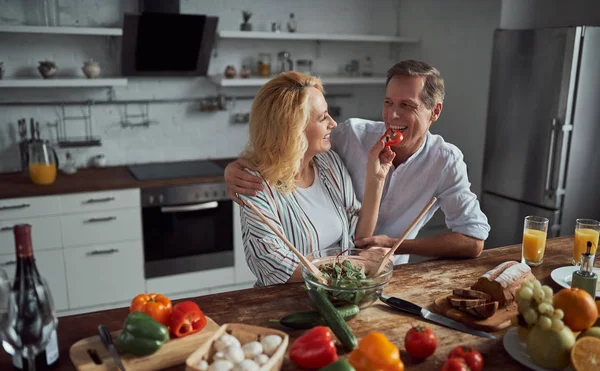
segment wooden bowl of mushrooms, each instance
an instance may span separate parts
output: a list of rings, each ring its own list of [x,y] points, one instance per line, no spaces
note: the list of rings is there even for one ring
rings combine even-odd
[[[237,371],[277,371],[281,369],[283,360],[289,341],[289,336],[284,332],[270,328],[234,323],[222,325],[211,337],[186,359],[186,371],[220,371],[224,370]]]

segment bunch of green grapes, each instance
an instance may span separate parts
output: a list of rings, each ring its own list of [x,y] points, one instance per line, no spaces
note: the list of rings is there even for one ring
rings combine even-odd
[[[563,320],[564,312],[560,309],[553,308],[553,292],[552,288],[546,285],[541,285],[539,280],[525,281],[516,292],[518,309],[519,315],[513,319],[513,324],[518,324],[523,325],[524,320],[527,328],[531,328],[536,325],[540,326],[544,330],[550,330],[558,332],[562,331],[565,326]]]

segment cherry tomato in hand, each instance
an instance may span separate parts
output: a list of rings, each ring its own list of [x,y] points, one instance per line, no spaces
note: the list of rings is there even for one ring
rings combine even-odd
[[[434,353],[437,346],[437,338],[432,330],[424,326],[417,326],[412,328],[405,334],[405,347],[410,356],[416,359],[425,359]]]
[[[441,369],[441,371],[471,371],[469,367],[464,360],[465,359],[459,358],[451,358],[446,360]]]
[[[483,367],[483,358],[481,354],[476,349],[466,346],[459,346],[452,350],[447,358],[460,358],[464,359],[467,364],[472,371],[481,371]]]

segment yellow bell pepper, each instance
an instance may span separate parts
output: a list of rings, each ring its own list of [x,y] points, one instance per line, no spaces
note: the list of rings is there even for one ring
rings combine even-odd
[[[351,352],[348,359],[351,365],[358,371],[404,371],[404,365],[401,359],[399,348],[389,341],[386,336],[378,332],[372,332],[363,337],[359,342],[358,347]]]

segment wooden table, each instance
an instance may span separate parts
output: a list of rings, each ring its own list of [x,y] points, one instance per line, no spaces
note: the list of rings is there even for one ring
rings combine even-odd
[[[439,370],[451,349],[461,344],[474,346],[485,356],[485,370],[523,370],[527,369],[508,355],[502,344],[502,337],[507,329],[495,332],[499,340],[488,340],[423,321],[417,317],[392,310],[386,305],[378,301],[362,311],[349,324],[359,339],[373,330],[382,332],[401,349],[401,355],[407,370]],[[483,251],[481,257],[474,259],[445,259],[431,260],[397,266],[391,281],[385,289],[385,293],[406,299],[422,306],[430,306],[435,298],[445,294],[453,288],[470,286],[482,274],[505,261],[522,259],[520,244]],[[304,330],[291,330],[270,321],[299,310],[311,310],[310,302],[302,284],[287,284],[272,287],[249,289],[194,298],[207,315],[220,324],[235,322],[277,328],[289,332],[291,344]],[[128,312],[126,308],[60,318],[58,332],[60,355],[60,365],[57,370],[74,370],[69,357],[69,349],[72,344],[83,338],[96,335],[98,324],[103,324],[111,331],[119,329]],[[556,268],[570,264],[573,244],[573,237],[548,239],[543,265],[531,269],[537,278],[557,291],[562,288],[551,280],[550,273]],[[404,336],[412,324],[424,323],[434,331],[438,339],[438,346],[434,355],[422,362],[412,361],[404,349]],[[13,368],[8,355],[3,352],[0,356],[0,371]],[[283,370],[298,370],[286,357]],[[184,364],[171,370],[185,370]]]

